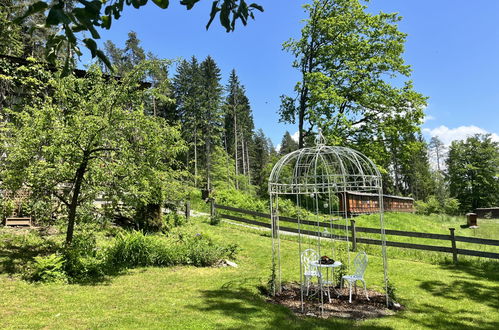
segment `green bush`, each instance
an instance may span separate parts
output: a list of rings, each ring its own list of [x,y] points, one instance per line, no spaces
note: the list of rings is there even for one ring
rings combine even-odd
[[[233,207],[238,208],[260,212],[269,212],[268,202],[260,199],[249,193],[240,190],[232,189],[222,189],[216,191],[215,195],[216,201],[219,204],[225,205]]]
[[[392,282],[388,280],[387,285],[387,292],[389,299],[393,302],[395,302],[398,298],[396,292],[397,290],[393,283],[394,282]]]
[[[193,232],[189,228],[175,227],[166,235],[148,235],[140,231],[119,232],[107,248],[97,249],[95,232],[88,230],[83,230],[74,236],[71,246],[61,249],[62,253],[54,254],[44,257],[35,257],[35,261],[26,268],[23,277],[27,280],[35,282],[85,282],[100,279],[108,274],[112,274],[123,269],[130,268],[152,266],[164,267],[178,265],[191,265],[199,267],[213,265],[221,259],[227,258],[233,259],[238,251],[237,245],[222,245],[215,242],[208,236]]]
[[[262,199],[250,193],[234,189],[223,189],[216,192],[216,203],[228,206],[265,213],[270,213],[269,199]],[[284,216],[295,217],[299,216],[302,218],[311,217],[312,213],[304,209],[297,206],[292,200],[284,198],[279,198],[279,213]],[[337,204],[337,200],[332,202]],[[313,205],[311,200],[309,205]]]
[[[72,244],[64,250],[63,254],[65,262],[65,270],[71,280],[75,280],[79,281],[99,278],[105,275],[105,265],[101,257],[98,253],[95,234],[91,232],[85,231],[74,236]]]
[[[113,245],[108,248],[106,252],[108,266],[130,268],[145,266],[162,266],[183,265],[206,266],[212,265],[222,258],[233,258],[237,252],[237,246],[232,245],[224,246],[215,243],[208,237],[204,235],[181,232],[175,233],[168,237],[153,235],[147,235],[142,232],[136,231],[117,236]]]
[[[210,266],[214,264],[219,260],[226,257],[232,259],[237,251],[237,245],[231,245],[226,247],[216,244],[208,237],[201,234],[197,234],[191,238],[186,241],[186,250],[188,254],[189,263],[195,266],[201,267],[206,266]]]
[[[460,206],[460,204],[458,200],[454,198],[446,198],[444,202],[444,212],[449,215],[459,215],[460,211],[459,212]]]
[[[7,217],[11,216],[15,208],[14,202],[11,200],[2,198],[0,204],[0,214],[2,218],[3,219]]]
[[[217,214],[213,215],[215,216],[210,216],[210,224],[214,226],[218,225],[219,223],[220,225],[221,217]]]
[[[160,249],[160,245],[157,237],[145,235],[143,232],[137,231],[133,231],[125,234],[120,234],[116,237],[113,245],[109,247],[106,253],[107,258],[107,262],[114,266],[130,268],[134,267],[143,266],[154,265],[155,256]]]
[[[446,198],[441,202],[433,195],[428,197],[427,201],[416,201],[415,203],[416,213],[424,215],[436,214],[440,214],[444,213],[450,215],[455,215],[459,214],[459,200],[452,198]]]
[[[39,256],[34,258],[34,262],[28,266],[27,270],[23,276],[27,281],[50,283],[48,282],[65,283],[69,280],[64,269],[64,256],[57,254],[52,254],[47,256]]]
[[[184,225],[186,221],[185,216],[181,215],[176,212],[170,212],[164,216],[165,227],[166,231],[174,227],[178,227]]]

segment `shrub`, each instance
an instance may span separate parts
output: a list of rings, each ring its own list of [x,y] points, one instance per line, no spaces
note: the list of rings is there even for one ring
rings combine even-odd
[[[388,296],[391,301],[391,302],[395,302],[397,299],[396,291],[398,290],[396,288],[392,281],[391,283],[391,281],[388,280],[387,283],[387,292]]]
[[[437,214],[444,213],[450,215],[457,215],[459,212],[459,200],[452,198],[447,198],[440,202],[436,197],[432,195],[433,196],[429,196],[427,202],[421,201],[416,201],[415,203],[416,213],[424,215]]]
[[[56,254],[52,254],[47,256],[39,256],[34,258],[34,262],[30,265],[23,276],[27,280],[35,282],[43,282],[48,283],[50,282],[63,283],[67,282],[68,278],[66,273],[64,269],[64,259],[62,255]]]
[[[220,204],[243,209],[266,213],[270,213],[269,201],[266,199],[261,199],[250,193],[233,189],[223,189],[216,192],[216,202]],[[313,214],[303,208],[298,207],[292,200],[284,198],[279,198],[279,211],[281,215],[292,217],[300,217],[304,218]],[[333,200],[333,204],[337,205],[337,200]],[[309,202],[312,206],[312,201]]]
[[[458,215],[459,213],[460,204],[458,200],[454,198],[446,198],[444,202],[444,212],[449,215]]]
[[[186,250],[188,254],[189,263],[195,266],[210,266],[214,264],[221,259],[227,257],[232,259],[237,251],[237,246],[233,245],[230,245],[226,247],[216,244],[208,237],[204,235],[200,234],[196,234],[195,236],[189,239],[185,242],[186,246]]]
[[[79,282],[99,279],[106,275],[125,268],[152,266],[170,266],[177,265],[210,266],[224,258],[234,258],[238,250],[238,245],[219,245],[207,236],[198,233],[194,233],[185,228],[177,228],[166,235],[147,235],[140,231],[122,232],[117,234],[110,246],[101,250],[97,248],[95,234],[91,231],[84,231],[74,236],[72,245],[63,250],[63,254],[54,254],[44,257],[35,257],[35,261],[25,270],[24,278],[29,281],[50,282]]]
[[[6,199],[1,199],[0,204],[0,212],[2,219],[6,217],[7,217],[11,216],[15,208],[14,202],[12,200]]]
[[[212,265],[222,258],[233,258],[237,252],[237,245],[222,246],[213,242],[209,237],[199,234],[185,233],[180,231],[173,234],[169,237],[149,235],[137,231],[119,235],[116,239],[113,245],[108,248],[106,252],[106,260],[110,266],[130,268],[142,266],[162,266],[183,265],[206,266]]]
[[[152,236],[148,236],[139,231],[134,231],[124,234],[120,234],[116,237],[113,245],[106,251],[107,262],[114,266],[126,267],[127,268],[152,265],[154,264],[154,256],[158,249],[159,245],[156,237]]]
[[[166,227],[164,228],[168,230],[174,227],[178,227],[184,225],[186,221],[184,216],[180,215],[176,212],[172,211],[164,216],[164,220]]]
[[[210,224],[215,226],[216,225],[220,224],[221,218],[218,214],[213,215],[215,216],[210,216]]]
[[[96,242],[95,234],[91,232],[86,231],[75,235],[71,245],[65,249],[63,254],[65,261],[65,270],[71,280],[86,280],[98,278],[104,276],[105,272],[105,266],[101,257],[98,253]]]
[[[234,189],[220,189],[222,190],[217,190],[215,194],[216,202],[220,204],[231,206],[236,208],[240,208],[254,211],[263,212],[268,212],[268,202],[260,199],[249,193]]]

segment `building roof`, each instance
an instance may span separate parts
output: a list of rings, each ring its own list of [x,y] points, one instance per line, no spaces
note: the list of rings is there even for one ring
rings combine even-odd
[[[352,195],[367,196],[376,197],[379,195],[377,194],[371,193],[357,192],[351,191],[347,191],[348,194]],[[414,201],[414,199],[410,197],[399,196],[383,194],[383,197],[406,200]]]

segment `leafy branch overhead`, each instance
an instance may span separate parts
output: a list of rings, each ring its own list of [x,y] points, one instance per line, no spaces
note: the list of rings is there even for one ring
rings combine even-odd
[[[120,18],[126,5],[139,8],[147,4],[149,0],[96,0],[90,1],[82,0],[72,1],[57,0],[53,1],[38,1],[28,6],[24,14],[16,19],[15,23],[20,24],[27,18],[35,14],[43,14],[45,18],[45,26],[60,27],[61,30],[51,35],[47,41],[46,59],[54,65],[60,53],[64,54],[65,62],[63,75],[67,74],[71,65],[71,59],[74,54],[80,56],[81,52],[78,46],[79,42],[83,43],[89,50],[93,58],[97,57],[111,69],[111,63],[107,57],[97,46],[95,40],[101,38],[96,28],[110,29],[113,21]],[[263,11],[263,7],[255,3],[248,4],[245,0],[214,0],[211,9],[206,29],[208,29],[218,14],[222,26],[229,32],[234,31],[239,19],[245,26],[250,18],[254,19],[254,10]],[[180,4],[190,11],[200,0],[181,0]],[[163,9],[168,8],[170,0],[151,0],[154,4]],[[89,32],[92,37],[79,40],[76,35],[81,32]]]

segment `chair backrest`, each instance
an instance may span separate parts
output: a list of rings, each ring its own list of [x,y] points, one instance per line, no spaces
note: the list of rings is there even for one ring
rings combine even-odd
[[[368,264],[368,257],[366,253],[362,251],[358,253],[354,259],[354,261],[355,275],[359,277],[363,278],[366,269]]]
[[[317,267],[311,266],[310,263],[314,261],[318,261],[319,260],[319,256],[317,252],[315,250],[311,249],[307,249],[301,253],[301,261],[304,268],[305,272],[309,271],[313,271],[317,270]]]

